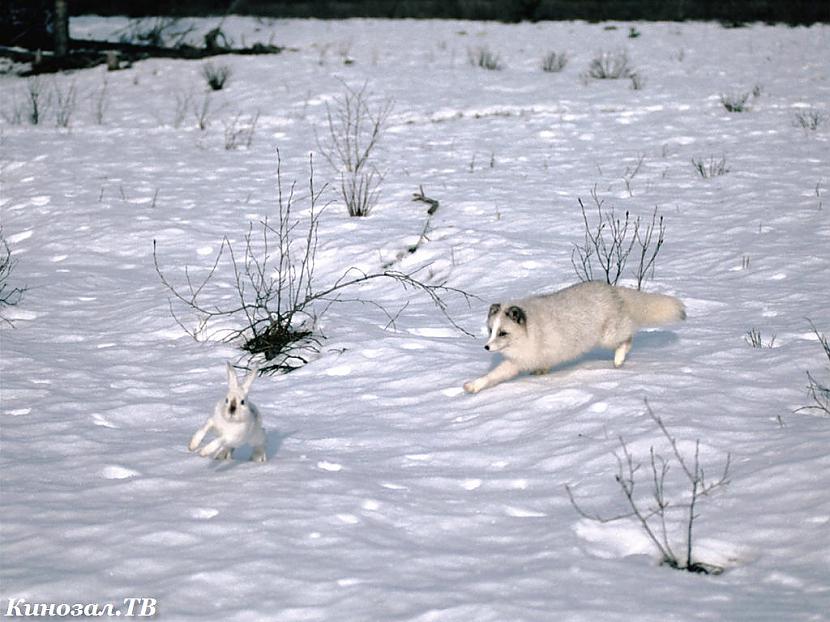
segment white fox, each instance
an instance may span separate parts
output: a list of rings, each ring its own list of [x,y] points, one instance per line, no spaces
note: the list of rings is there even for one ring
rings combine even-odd
[[[576,358],[598,346],[614,350],[614,366],[621,366],[631,348],[633,336],[639,327],[668,324],[686,318],[684,304],[673,296],[647,293],[628,288],[613,286],[603,282],[585,282],[573,285],[553,293],[500,304],[493,304],[490,308],[487,323],[490,334],[485,350],[501,353],[505,360],[487,374],[464,384],[464,391],[475,393],[510,379],[522,372],[546,373],[551,367]]]
[[[232,457],[234,449],[246,444],[252,445],[253,449],[251,460],[265,463],[267,458],[266,449],[266,434],[261,422],[261,416],[258,409],[247,397],[250,387],[257,375],[258,368],[254,367],[240,384],[230,363],[226,363],[228,382],[228,391],[226,397],[216,403],[213,414],[207,421],[193,436],[188,445],[189,451],[195,451],[209,431],[213,431],[216,437],[199,450],[199,454],[204,457],[211,456],[216,459],[228,459]]]

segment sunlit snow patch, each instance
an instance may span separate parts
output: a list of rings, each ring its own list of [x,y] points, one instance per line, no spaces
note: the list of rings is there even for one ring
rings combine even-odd
[[[139,472],[120,466],[111,465],[104,468],[101,473],[102,476],[107,479],[126,479],[138,476],[141,474]]]

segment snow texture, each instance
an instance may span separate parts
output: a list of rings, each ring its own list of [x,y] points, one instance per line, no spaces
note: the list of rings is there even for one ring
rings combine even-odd
[[[95,69],[40,79],[48,90],[77,88],[77,105],[68,128],[55,128],[55,101],[39,126],[13,121],[27,90],[26,79],[0,75],[0,210],[4,235],[17,262],[11,284],[29,287],[19,306],[2,311],[15,325],[2,327],[2,536],[0,600],[113,603],[136,596],[157,598],[163,620],[661,621],[668,620],[827,620],[830,609],[830,418],[807,411],[806,370],[827,380],[826,362],[808,322],[830,332],[830,133],[830,28],[753,25],[730,30],[715,24],[505,24],[440,21],[271,21],[229,17],[222,26],[236,44],[273,41],[290,49],[279,55],[213,59],[233,69],[225,89],[211,94],[208,125],[200,131],[191,111],[177,121],[177,101],[206,98],[200,62],[148,59],[118,73]],[[325,341],[318,357],[298,372],[259,379],[251,390],[268,430],[268,463],[214,462],[189,453],[185,444],[225,391],[224,361],[239,360],[239,349],[217,340],[195,343],[174,321],[153,263],[153,239],[170,278],[209,268],[224,235],[239,243],[250,225],[275,212],[276,148],[283,154],[283,177],[304,195],[311,150],[320,187],[337,176],[320,154],[327,103],[363,83],[376,100],[394,99],[389,126],[374,157],[384,176],[378,208],[366,219],[349,218],[332,185],[319,229],[318,282],[331,284],[350,265],[374,271],[419,239],[428,206],[410,199],[419,186],[440,204],[426,241],[397,265],[477,295],[471,306],[449,296],[453,319],[481,337],[489,303],[556,289],[576,281],[570,253],[583,234],[577,199],[594,189],[610,206],[647,218],[657,206],[668,229],[648,290],[680,296],[688,308],[686,323],[639,333],[624,367],[613,369],[610,352],[596,352],[543,376],[524,376],[470,397],[460,387],[496,363],[482,343],[454,330],[423,295],[382,281],[364,286],[359,295],[401,312],[393,328],[376,307],[346,303],[329,307],[319,322]],[[579,516],[568,500],[565,484],[586,509],[609,516],[626,509],[614,476],[620,435],[645,468],[650,447],[670,455],[644,405],[645,397],[687,453],[700,438],[702,464],[713,476],[731,454],[730,486],[699,503],[695,555],[727,569],[718,577],[667,569],[635,521],[598,523]],[[587,80],[581,76],[598,52],[625,50],[645,85],[635,91],[628,80]],[[81,17],[72,19],[72,37],[115,37],[127,20]],[[260,113],[251,147],[225,150],[224,125]],[[492,72],[470,65],[468,52],[482,46],[498,54],[505,68]],[[726,157],[727,174],[703,180],[690,159]],[[720,95],[754,91],[748,112],[729,113]],[[541,71],[542,58],[549,51],[567,52],[570,61],[560,74]],[[826,119],[815,131],[794,126],[795,113],[813,109]],[[667,495],[681,503],[688,495],[674,466]],[[677,548],[683,550],[684,527],[676,516],[668,528]],[[753,349],[744,338],[755,327],[772,346]],[[216,23],[197,19],[194,42]],[[106,102],[102,123],[96,122],[96,101]],[[648,481],[638,491],[647,505]]]

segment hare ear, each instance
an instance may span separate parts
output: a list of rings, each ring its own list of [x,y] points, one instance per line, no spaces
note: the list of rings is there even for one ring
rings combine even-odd
[[[235,372],[229,361],[226,364],[227,374],[229,390],[237,390],[239,386],[237,377]]]
[[[250,370],[248,374],[243,381],[242,390],[247,394],[252,384],[258,375],[259,369],[259,365],[254,365]]]

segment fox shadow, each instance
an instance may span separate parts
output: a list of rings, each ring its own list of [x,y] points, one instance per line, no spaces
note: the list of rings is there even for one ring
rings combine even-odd
[[[635,334],[631,351],[626,358],[623,368],[635,361],[644,351],[659,350],[679,341],[679,335],[673,331],[659,330],[639,331]],[[608,367],[613,367],[614,351],[603,348],[595,348],[585,354],[572,360],[562,363],[551,368],[548,373],[553,373],[587,367],[592,368],[600,367],[597,363],[607,364]]]

